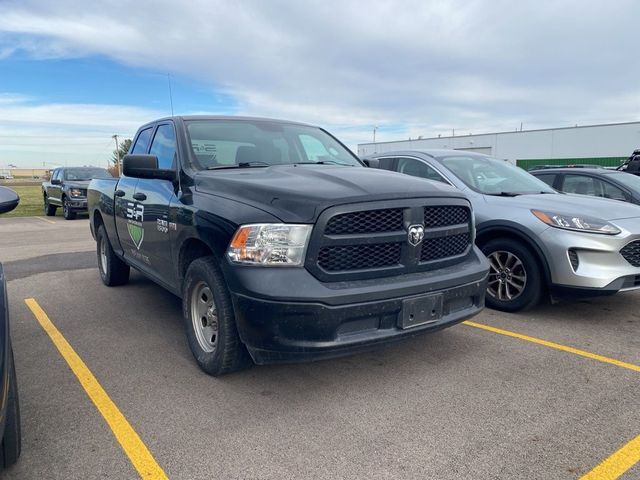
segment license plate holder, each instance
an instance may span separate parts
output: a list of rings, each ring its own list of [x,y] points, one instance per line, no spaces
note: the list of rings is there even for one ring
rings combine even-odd
[[[438,322],[442,318],[443,312],[443,298],[442,294],[431,294],[422,296],[415,298],[403,300],[402,311],[400,317],[400,328],[405,329]]]

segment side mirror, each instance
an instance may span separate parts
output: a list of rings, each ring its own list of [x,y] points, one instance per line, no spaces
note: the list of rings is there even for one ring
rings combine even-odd
[[[176,178],[176,172],[172,169],[158,169],[158,156],[143,154],[126,154],[123,159],[123,175],[128,177],[148,179],[159,179],[168,180],[173,182]]]
[[[61,185],[61,180],[59,179],[52,179],[50,183],[53,185]]]
[[[370,168],[380,168],[380,161],[377,159],[369,158],[371,159],[362,159],[366,166]]]
[[[6,187],[0,187],[0,213],[4,213],[9,212],[13,210],[18,206],[19,202],[19,197],[17,193],[10,189]]]

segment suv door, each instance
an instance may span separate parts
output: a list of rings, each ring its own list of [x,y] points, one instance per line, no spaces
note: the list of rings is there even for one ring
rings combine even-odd
[[[139,179],[122,176],[119,180],[114,194],[115,204],[115,217],[117,233],[126,258],[130,259],[131,263],[137,265],[146,265],[144,257],[139,251],[144,236],[144,232],[142,224],[142,215],[134,198],[135,190]],[[140,131],[135,140],[130,153],[138,153],[142,154],[147,153],[151,137],[153,131],[153,127],[149,127]]]
[[[173,266],[170,236],[175,227],[175,219],[170,219],[170,204],[177,197],[173,181],[158,179],[139,179],[136,188],[134,199],[139,210],[142,205],[144,237],[138,250],[144,255],[147,267],[153,274],[162,279],[173,279],[175,275]],[[150,155],[155,155],[158,159],[158,169],[177,169],[177,158],[176,137],[173,123],[169,122],[157,126],[149,152]]]

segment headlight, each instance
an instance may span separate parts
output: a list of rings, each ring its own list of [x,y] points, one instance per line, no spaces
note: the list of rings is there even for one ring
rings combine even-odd
[[[83,196],[82,190],[80,189],[75,188],[71,188],[69,192],[71,197],[79,197]]]
[[[241,226],[236,232],[227,251],[228,258],[235,263],[271,266],[301,266],[304,262],[305,254],[312,227],[310,225],[274,224],[253,224]]]
[[[583,215],[569,215],[550,212],[546,212],[535,210],[530,211],[540,220],[546,224],[554,227],[569,230],[610,235],[622,233],[619,229],[606,221],[596,218]]]

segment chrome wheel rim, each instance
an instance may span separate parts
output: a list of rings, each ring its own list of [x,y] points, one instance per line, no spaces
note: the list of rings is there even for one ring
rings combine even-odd
[[[218,334],[219,326],[217,310],[212,292],[208,285],[204,282],[199,282],[195,287],[191,296],[191,316],[193,328],[196,338],[201,349],[208,353],[214,352],[218,342]]]
[[[523,292],[527,283],[527,276],[526,271],[522,262],[518,257],[511,252],[505,251],[495,251],[488,255],[490,265],[489,278],[487,292],[491,297],[501,301],[512,301],[519,297]]]
[[[106,275],[107,271],[107,260],[106,243],[103,237],[100,242],[100,264],[103,275]]]

